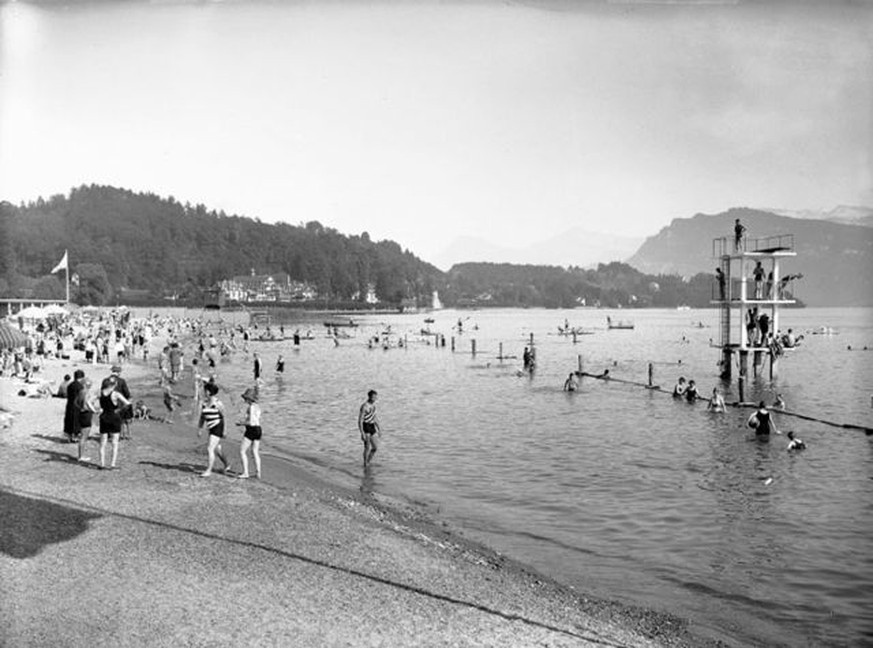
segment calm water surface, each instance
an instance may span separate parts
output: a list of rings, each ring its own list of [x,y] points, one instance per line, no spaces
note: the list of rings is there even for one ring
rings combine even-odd
[[[335,347],[319,321],[287,323],[312,329],[317,337],[295,350],[290,342],[254,343],[268,370],[262,400],[268,451],[294,457],[335,482],[424,504],[477,539],[582,591],[672,613],[691,620],[697,629],[734,645],[855,645],[873,641],[873,543],[873,438],[859,431],[777,416],[778,428],[795,431],[810,447],[804,453],[788,454],[784,436],[759,443],[745,426],[750,409],[708,415],[704,403],[690,404],[636,387],[585,378],[576,394],[561,392],[563,381],[581,357],[585,369],[645,383],[647,363],[655,362],[655,382],[670,389],[679,375],[695,379],[704,395],[718,384],[736,401],[736,386],[718,382],[718,351],[708,345],[717,335],[717,311],[611,311],[565,310],[436,311],[432,328],[456,339],[456,352],[437,348],[419,335],[424,315],[366,315],[356,336]],[[806,335],[803,346],[783,359],[778,380],[758,379],[748,386],[747,401],[783,394],[789,409],[819,418],[873,427],[873,310],[803,309],[782,312],[782,326],[802,332],[829,325],[835,335]],[[379,390],[379,412],[385,434],[374,468],[366,477],[361,470],[356,412],[370,387]],[[220,382],[243,386],[251,381],[251,363],[241,355],[219,366]],[[390,324],[394,337],[407,335],[408,348],[367,349],[367,338]],[[521,353],[533,332],[539,364],[534,378],[519,375]],[[571,324],[596,330],[573,341],[554,333],[566,317]],[[635,321],[635,330],[605,330],[605,315]],[[271,369],[279,352],[286,357],[286,374],[274,377]],[[498,360],[499,345],[515,359]],[[242,409],[235,392],[225,404]],[[463,335],[452,327],[463,318]],[[469,353],[475,338],[478,354]]]

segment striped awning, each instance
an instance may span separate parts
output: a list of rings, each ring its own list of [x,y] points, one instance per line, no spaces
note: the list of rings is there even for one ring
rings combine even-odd
[[[18,329],[11,326],[8,323],[0,321],[0,349],[13,349],[23,347],[28,343],[28,337]]]

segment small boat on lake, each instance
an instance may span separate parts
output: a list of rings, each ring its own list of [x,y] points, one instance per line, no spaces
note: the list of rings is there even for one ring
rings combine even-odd
[[[323,326],[330,328],[341,328],[345,327],[350,328],[356,328],[360,325],[352,319],[347,320],[325,321]]]
[[[266,330],[258,334],[252,335],[249,340],[251,342],[270,342],[281,341],[287,338],[282,333],[270,330]]]
[[[607,315],[607,326],[609,330],[618,329],[632,330],[636,327],[632,321],[612,321],[611,317]]]
[[[589,335],[594,334],[594,331],[584,329],[583,327],[566,327],[558,326],[558,335],[566,336],[579,335]]]

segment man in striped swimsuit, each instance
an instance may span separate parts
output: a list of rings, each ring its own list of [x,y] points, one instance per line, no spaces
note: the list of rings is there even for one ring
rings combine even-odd
[[[381,430],[376,414],[376,409],[375,404],[377,393],[375,390],[369,390],[367,400],[362,405],[359,412],[358,425],[364,447],[363,452],[363,464],[366,469],[377,450],[377,436]]]

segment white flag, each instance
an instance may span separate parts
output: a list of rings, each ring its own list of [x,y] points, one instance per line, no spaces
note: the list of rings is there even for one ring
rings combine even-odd
[[[60,262],[52,269],[51,274],[53,274],[61,270],[66,270],[68,267],[68,254],[66,250],[64,255]]]

